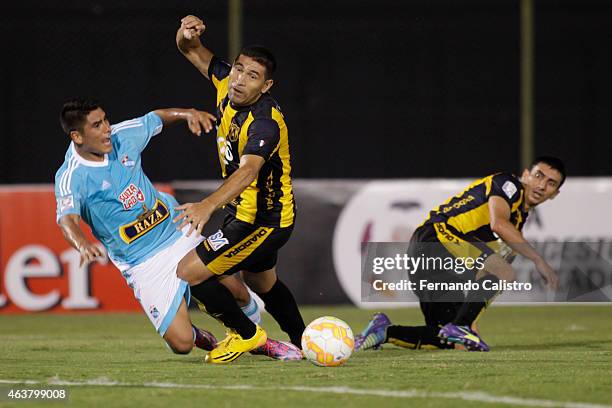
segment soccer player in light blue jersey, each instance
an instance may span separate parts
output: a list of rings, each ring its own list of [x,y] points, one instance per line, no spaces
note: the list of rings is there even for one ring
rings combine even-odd
[[[198,135],[212,131],[215,118],[211,114],[193,109],[158,109],[143,116],[111,126],[104,111],[96,101],[76,99],[64,104],[60,117],[62,127],[72,140],[65,156],[65,161],[55,175],[55,193],[57,201],[57,221],[67,241],[80,252],[82,264],[103,255],[99,247],[87,239],[79,225],[81,219],[90,226],[94,235],[105,247],[111,260],[121,272],[155,328],[174,352],[182,354],[189,353],[195,345],[206,350],[212,350],[217,342],[213,335],[192,325],[187,310],[190,294],[187,282],[177,277],[180,261],[204,239],[200,234],[188,237],[172,223],[178,204],[174,197],[156,189],[141,168],[141,153],[152,137],[158,135],[164,126],[177,122],[186,122],[191,132]],[[229,278],[223,281],[225,292],[216,297],[227,295],[248,304],[249,295],[243,284],[235,279]],[[231,312],[238,319],[249,319],[234,301]],[[267,342],[265,332],[259,329],[256,344]],[[197,299],[208,307],[209,299]],[[252,311],[254,303],[251,298],[251,305],[245,306]]]

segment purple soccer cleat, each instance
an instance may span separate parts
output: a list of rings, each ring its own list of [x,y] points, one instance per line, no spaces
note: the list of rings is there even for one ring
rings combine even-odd
[[[268,338],[264,346],[262,346],[250,351],[251,354],[256,355],[264,355],[276,360],[287,361],[297,361],[303,359],[302,351],[296,346],[290,343]]]
[[[390,319],[383,313],[376,313],[362,333],[355,336],[355,343],[354,347],[355,351],[358,351],[370,349],[379,349],[386,340],[387,338],[386,332],[388,327],[391,323]]]
[[[489,347],[479,335],[466,326],[458,326],[452,323],[449,323],[442,327],[438,335],[441,338],[451,343],[458,344],[465,346],[468,351],[481,351],[485,352],[489,351]]]
[[[211,333],[205,330],[199,328],[193,325],[192,326],[195,331],[195,336],[194,343],[196,347],[206,351],[210,351],[214,349],[217,343],[216,337]]]

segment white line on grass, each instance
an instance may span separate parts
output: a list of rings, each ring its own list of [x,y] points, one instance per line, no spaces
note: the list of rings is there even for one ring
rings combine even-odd
[[[46,382],[31,380],[6,380],[0,379],[0,384],[50,385],[61,386],[87,386],[120,387],[166,388],[187,389],[267,391],[287,391],[311,393],[346,394],[370,396],[377,396],[407,399],[412,398],[432,398],[473,401],[489,403],[500,403],[512,405],[551,408],[612,408],[612,405],[607,405],[577,402],[568,402],[494,395],[483,392],[433,392],[413,390],[362,389],[347,387],[317,387],[295,386],[283,386],[271,387],[248,385],[220,385],[165,383],[152,382],[140,383],[127,383],[116,381],[102,377],[95,379],[79,382],[62,380],[58,378],[53,378]]]

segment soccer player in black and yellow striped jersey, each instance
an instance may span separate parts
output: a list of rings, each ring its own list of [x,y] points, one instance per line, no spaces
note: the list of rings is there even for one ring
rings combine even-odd
[[[274,55],[264,47],[254,46],[244,48],[231,65],[223,61],[202,45],[199,37],[205,29],[203,20],[191,15],[182,19],[176,38],[179,51],[216,87],[217,129],[217,146],[222,175],[225,180],[219,189],[198,203],[190,203],[177,207],[183,211],[175,220],[181,226],[190,225],[192,230],[200,233],[214,211],[222,206],[228,215],[216,233],[208,237],[197,250],[197,257],[192,256],[189,270],[181,277],[192,285],[192,292],[207,292],[195,297],[206,297],[208,288],[216,286],[216,292],[220,290],[215,278],[241,272],[245,281],[264,301],[266,310],[274,317],[296,347],[301,347],[301,337],[305,326],[294,298],[289,290],[278,278],[276,272],[277,252],[288,240],[292,232],[296,213],[291,177],[291,167],[287,125],[278,104],[268,92],[274,83],[273,76],[276,66]],[[254,328],[247,328],[248,322],[240,319],[245,324],[238,328],[226,325],[248,335],[254,333]],[[213,310],[226,301],[219,301]]]
[[[552,268],[523,237],[522,230],[530,210],[543,202],[556,197],[565,179],[565,167],[559,158],[543,156],[534,160],[529,169],[525,169],[520,179],[510,173],[497,173],[475,181],[464,190],[431,211],[428,217],[415,231],[411,239],[408,251],[410,257],[446,258],[481,260],[481,268],[473,268],[466,276],[442,269],[418,269],[410,279],[418,283],[422,278],[431,282],[464,282],[468,279],[475,279],[479,289],[469,291],[466,297],[461,290],[454,291],[425,289],[416,291],[425,320],[425,326],[409,326],[393,325],[383,313],[376,314],[366,329],[356,339],[356,348],[361,350],[378,346],[386,341],[407,348],[453,348],[458,344],[472,351],[489,351],[488,346],[476,332],[475,323],[497,294],[500,281],[513,282],[517,274],[506,259],[517,253],[532,261],[550,287],[557,288],[558,277]]]

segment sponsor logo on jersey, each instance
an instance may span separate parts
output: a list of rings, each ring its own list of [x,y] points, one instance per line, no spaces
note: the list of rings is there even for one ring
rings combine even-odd
[[[227,253],[222,255],[227,258],[231,258],[235,256],[247,248],[254,244],[263,237],[267,235],[270,229],[271,228],[261,228],[260,230],[256,231],[250,239],[236,247]]]
[[[138,219],[131,223],[124,225],[119,228],[119,232],[122,239],[125,243],[129,244],[147,233],[162,222],[169,217],[169,213],[168,209],[163,202],[157,199],[155,205],[149,210],[147,210],[138,217]]]
[[[125,211],[130,209],[140,202],[144,202],[145,198],[144,194],[141,189],[136,186],[132,182],[118,197],[123,205]]]
[[[474,200],[476,199],[473,195],[469,195],[465,198],[462,198],[462,199],[456,202],[451,205],[444,207],[442,211],[444,213],[446,213],[454,209],[458,209],[464,206]]]
[[[213,251],[216,251],[222,247],[229,244],[229,243],[228,239],[223,236],[223,232],[219,229],[217,232],[207,238],[206,241],[209,244]]]
[[[273,210],[274,206],[274,202],[275,192],[273,186],[273,181],[274,183],[272,172],[271,172],[266,181],[266,189],[267,191],[265,196],[266,208],[268,211]]]
[[[125,155],[124,155],[121,161],[122,164],[126,167],[132,167],[135,165],[135,161],[131,160],[127,154]]]
[[[434,223],[435,227],[438,233],[438,237],[441,238],[441,235],[447,242],[461,243],[461,240],[445,228],[444,224],[442,223]]]
[[[101,190],[106,190],[111,187],[111,183],[108,181],[107,180],[103,180],[101,187]]]

